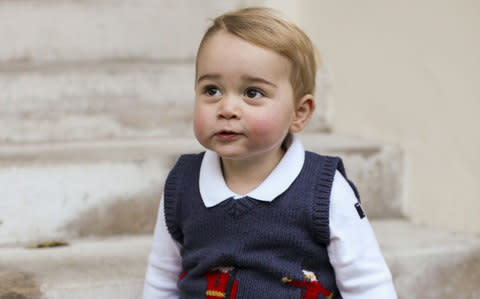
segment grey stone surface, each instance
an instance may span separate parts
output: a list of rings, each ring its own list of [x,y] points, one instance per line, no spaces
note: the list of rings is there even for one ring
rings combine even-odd
[[[427,299],[448,298],[464,298],[473,299],[480,298],[480,239],[466,235],[447,232],[418,224],[414,224],[403,221],[382,221],[375,223],[374,228],[386,259],[390,267],[400,299],[415,298]]]
[[[140,298],[148,255],[151,245],[151,236],[131,236],[104,239],[74,240],[66,247],[39,249],[11,248],[0,248],[0,280],[1,290],[5,293],[12,289],[4,283],[13,277],[18,277],[15,290],[19,293],[40,292],[48,298]],[[480,273],[477,269],[480,265],[480,240],[470,236],[454,234],[401,221],[371,221],[380,246],[393,275],[394,282],[400,299],[423,299],[454,298],[477,299],[480,294]]]
[[[31,296],[27,298],[41,298],[37,296],[40,292],[43,298],[53,299],[66,298],[113,298],[126,299],[141,298],[141,293],[148,254],[151,244],[151,236],[140,236],[136,237],[122,237],[99,240],[86,240],[72,241],[69,246],[37,249],[23,248],[6,248],[0,249],[0,292],[0,299],[4,294]]]
[[[112,1],[105,0],[89,1],[62,0],[58,1],[45,1],[24,0],[20,1],[0,1],[0,40],[3,44],[0,48],[0,63],[35,63],[73,61],[89,61],[130,59],[163,60],[192,60],[199,41],[211,18],[238,5],[236,0],[217,1],[213,0],[198,1],[148,0],[134,1],[130,0]]]
[[[102,236],[126,233],[149,233],[153,228],[156,210],[161,196],[164,179],[180,153],[201,152],[202,148],[193,137],[158,138],[88,142],[53,143],[22,145],[5,145],[0,148],[0,193],[2,197],[0,204],[0,244],[22,244],[59,238],[68,239],[93,235]],[[358,139],[322,134],[307,134],[301,136],[307,147],[321,153],[340,154],[344,159],[352,179],[357,183],[364,199],[364,208],[370,218],[395,217],[402,215],[402,194],[397,190],[401,188],[402,172],[396,172],[392,165],[402,165],[402,155],[389,155],[384,145]],[[374,176],[378,172],[385,175]]]
[[[89,64],[71,65],[65,68],[52,66],[28,70],[18,70],[0,73],[0,142],[16,143],[25,142],[49,142],[103,139],[108,138],[158,136],[185,134],[191,131],[191,123],[194,99],[194,64],[183,64],[165,65],[131,62],[123,64]]]
[[[152,159],[148,161],[135,161],[45,165],[15,166],[0,169],[0,191],[2,198],[0,205],[0,244],[21,244],[58,239],[67,239],[92,235],[108,235],[128,232],[133,233],[148,232],[152,230],[164,180],[168,166],[161,160]]]

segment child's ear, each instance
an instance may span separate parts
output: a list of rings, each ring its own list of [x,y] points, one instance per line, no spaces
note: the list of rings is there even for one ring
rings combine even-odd
[[[306,94],[300,99],[296,105],[295,110],[295,114],[294,119],[290,127],[290,132],[295,133],[299,132],[306,126],[312,115],[315,108],[315,104],[314,97],[310,94]]]

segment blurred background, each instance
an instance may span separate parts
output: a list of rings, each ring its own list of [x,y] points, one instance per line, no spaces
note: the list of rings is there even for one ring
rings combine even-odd
[[[301,137],[307,149],[344,158],[348,172],[360,189],[363,203],[393,275],[400,298],[441,298],[449,296],[480,299],[480,220],[478,216],[480,193],[480,54],[480,2],[471,0],[441,1],[265,0],[136,0],[45,0],[0,0],[0,298],[139,298],[164,178],[180,153],[202,151],[193,136],[191,127],[195,55],[198,44],[211,19],[226,11],[248,6],[267,6],[277,9],[304,29],[321,53],[323,65],[318,74],[317,110],[311,123]]]
[[[406,195],[408,199],[408,213],[412,219],[452,230],[480,234],[480,218],[476,216],[480,198],[480,120],[476,115],[480,110],[480,4],[476,1],[298,1],[288,2],[299,4],[285,11],[294,11],[293,16],[306,30],[320,49],[330,73],[335,95],[333,127],[339,133],[390,141],[400,145],[405,150],[406,164]]]

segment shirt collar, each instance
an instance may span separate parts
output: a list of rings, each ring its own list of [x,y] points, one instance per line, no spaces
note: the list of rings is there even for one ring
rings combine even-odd
[[[203,158],[201,165],[199,179],[199,187],[201,196],[205,206],[209,208],[219,204],[230,197],[239,198],[247,196],[261,201],[270,202],[289,188],[300,172],[303,166],[305,157],[305,152],[302,144],[297,137],[293,135],[292,142],[282,159],[266,179],[255,189],[243,196],[237,194],[230,190],[226,184],[223,177],[219,156],[213,151],[207,150]]]

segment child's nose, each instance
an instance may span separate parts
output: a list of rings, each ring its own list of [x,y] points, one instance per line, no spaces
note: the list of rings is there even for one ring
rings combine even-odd
[[[218,114],[217,113],[218,118],[231,119],[239,118],[240,116],[240,112],[239,101],[235,96],[231,95],[227,95],[222,98],[219,105]]]

